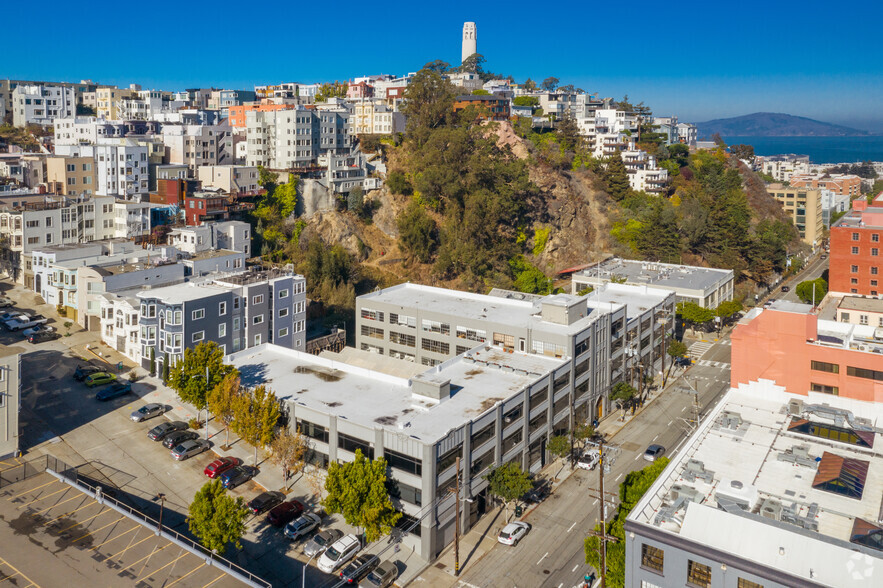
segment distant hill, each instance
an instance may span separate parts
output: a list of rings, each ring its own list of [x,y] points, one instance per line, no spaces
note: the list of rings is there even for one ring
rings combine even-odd
[[[704,138],[709,138],[716,132],[723,137],[732,136],[779,136],[783,137],[792,136],[855,136],[868,135],[868,132],[847,127],[782,113],[756,113],[742,116],[697,123],[699,137]]]

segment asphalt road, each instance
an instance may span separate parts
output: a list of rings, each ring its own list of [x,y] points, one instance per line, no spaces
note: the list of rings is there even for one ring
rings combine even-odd
[[[479,561],[465,564],[459,585],[467,587],[524,587],[547,586],[562,588],[580,585],[585,574],[591,570],[585,562],[583,540],[599,521],[599,501],[591,495],[597,495],[599,473],[576,470],[553,495],[528,515],[527,521],[532,525],[531,531],[517,546],[509,547],[498,544]],[[648,465],[641,457],[649,444],[658,443],[667,448],[666,456],[673,456],[694,427],[691,416],[695,395],[687,390],[697,388],[701,415],[705,414],[729,387],[730,346],[728,337],[707,349],[698,363],[684,372],[680,370],[673,372],[674,379],[662,394],[609,440],[621,450],[605,479],[605,491],[617,495],[619,485],[626,474]],[[614,514],[615,506],[609,506],[608,518]]]
[[[818,255],[811,262],[804,270],[797,275],[782,283],[772,290],[769,297],[779,300],[786,300],[792,302],[802,302],[798,297],[795,292],[797,284],[804,281],[811,280],[821,277],[824,271],[828,269],[829,259],[821,259]],[[786,293],[781,292],[781,286],[785,286],[789,287],[790,291]]]

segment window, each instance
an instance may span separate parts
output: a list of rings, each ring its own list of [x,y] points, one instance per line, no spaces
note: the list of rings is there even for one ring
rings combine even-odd
[[[878,267],[874,266],[873,266],[870,268],[871,272],[870,270],[871,275],[877,275],[878,273]],[[47,236],[48,238],[48,235]],[[47,241],[48,243],[48,240]]]
[[[390,495],[396,498],[417,506],[422,506],[422,491],[419,489],[394,479],[390,481]],[[390,460],[387,452],[385,451],[384,455],[389,463]]]
[[[812,360],[811,363],[811,369],[817,371],[821,371],[835,374],[839,373],[839,364],[835,364],[831,363]]]
[[[871,255],[874,256],[878,256],[879,254],[879,249],[877,248],[871,248]]]
[[[711,584],[711,568],[708,566],[688,559],[688,567],[687,584],[690,585],[702,588],[710,588]]]
[[[205,331],[199,331],[198,332],[194,332],[192,335],[192,342],[195,343],[199,342],[204,340]]]
[[[861,238],[860,237],[858,232],[853,232],[852,235],[852,239],[853,241],[857,241]]]
[[[456,329],[456,336],[459,338],[479,342],[485,342],[487,339],[486,331],[477,329],[471,329],[458,326]]]
[[[411,347],[416,347],[416,338],[414,335],[410,335],[396,332],[394,331],[390,331],[389,338],[390,342],[396,344]]]
[[[378,339],[384,339],[384,330],[366,325],[362,325],[360,331],[361,335]]]
[[[289,332],[289,330],[286,326],[285,328],[279,329],[277,335],[279,338],[288,336]]]
[[[461,445],[451,449],[447,452],[439,456],[437,460],[437,469],[438,473],[442,473],[450,467],[454,465],[457,457],[461,455]]]
[[[569,383],[570,371],[565,371],[557,376],[554,381],[554,390],[556,393],[565,388]]]
[[[278,315],[280,318],[285,317],[289,315],[289,308],[286,307],[284,308],[279,309]]]
[[[394,313],[390,313],[389,318],[390,324],[395,324],[412,328],[416,328],[416,318],[411,316],[401,315]]]
[[[338,433],[338,447],[353,453],[357,450],[361,450],[363,454],[370,460],[374,460],[374,451],[372,446],[366,441],[342,433]]]
[[[279,291],[278,298],[287,298],[289,294],[289,290],[288,289],[284,289]]]
[[[451,346],[447,343],[436,341],[431,339],[423,338],[421,341],[421,346],[423,350],[443,354],[448,354]]]
[[[851,268],[851,273],[858,273],[858,269],[859,269],[857,265],[852,265]]]
[[[737,583],[737,588],[764,588],[762,584],[747,580],[743,578],[739,577]]]
[[[253,346],[258,346],[260,345],[262,340],[261,335],[262,334],[258,334],[254,336],[253,342]]]
[[[505,455],[519,445],[523,439],[523,427],[518,427],[514,432],[507,437],[503,439],[501,451],[501,455]]]
[[[264,321],[264,315],[262,314],[253,317],[253,325],[262,324]]]
[[[254,295],[252,299],[252,303],[253,305],[262,304],[263,302],[263,295]]]
[[[492,422],[480,429],[472,433],[471,440],[471,446],[474,450],[481,447],[485,443],[494,437],[496,425],[495,421]]]
[[[503,416],[503,420],[505,425],[512,424],[522,416],[524,407],[523,403],[519,403],[514,407],[508,410]]]
[[[532,412],[536,408],[542,404],[547,399],[548,395],[548,387],[546,386],[531,395],[529,401],[529,411]]]
[[[200,309],[192,311],[192,320],[199,320],[204,318],[205,314],[205,310],[203,309]]]
[[[510,348],[514,348],[514,336],[500,333],[493,333],[493,344],[499,346]]]
[[[298,423],[298,427],[301,433],[306,436],[328,444],[329,438],[328,429],[309,421],[299,420]]]
[[[642,567],[662,574],[664,565],[664,551],[656,547],[642,543],[642,556],[641,565]]]
[[[227,303],[228,302],[224,301],[219,303],[219,316],[221,316],[226,315],[227,311]]]
[[[851,366],[847,366],[847,373],[848,376],[874,380],[883,382],[883,371]]]
[[[384,313],[381,311],[375,311],[364,307],[361,311],[361,318],[368,320],[372,320],[376,321],[383,322],[384,318]]]
[[[422,476],[422,460],[399,453],[388,449],[384,449],[384,456],[389,466],[417,476]]]
[[[437,333],[445,335],[450,335],[450,325],[446,323],[442,323],[437,321],[423,320],[422,323],[422,331]]]
[[[537,430],[548,422],[548,417],[547,412],[548,411],[544,410],[539,412],[536,416],[529,421],[529,434],[533,434]]]
[[[476,477],[483,472],[494,463],[494,448],[490,448],[487,452],[475,460],[470,469],[471,477]]]
[[[218,338],[222,338],[226,336],[226,327],[227,327],[226,323],[220,323],[218,326]]]
[[[859,247],[853,247],[851,248],[851,252],[854,256],[855,255],[859,254]]]
[[[874,242],[879,242],[880,240],[880,235],[877,233],[875,233],[871,235],[871,241]]]

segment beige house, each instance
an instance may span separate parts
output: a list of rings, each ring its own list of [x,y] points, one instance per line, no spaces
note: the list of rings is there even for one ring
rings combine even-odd
[[[120,102],[124,99],[133,99],[138,97],[137,92],[133,90],[114,88],[99,88],[96,90],[97,110],[97,117],[109,120],[116,120],[120,114]]]
[[[90,196],[94,194],[95,186],[95,173],[94,158],[90,156],[82,157],[51,156],[46,159],[47,181],[50,185],[50,191],[69,196]]]
[[[837,307],[837,321],[857,325],[866,325],[876,327],[883,328],[883,300],[876,298],[870,298],[855,296],[844,296],[840,301]]]
[[[793,187],[780,184],[769,184],[767,188],[768,193],[781,204],[791,218],[793,223],[798,229],[801,239],[806,243],[814,248],[820,246],[824,227],[822,208],[821,190]]]

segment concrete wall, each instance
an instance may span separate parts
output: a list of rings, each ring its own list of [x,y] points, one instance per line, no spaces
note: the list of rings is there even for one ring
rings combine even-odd
[[[11,347],[3,347],[0,351],[0,458],[13,454],[19,449],[19,416],[20,394],[20,368],[21,348]]]

